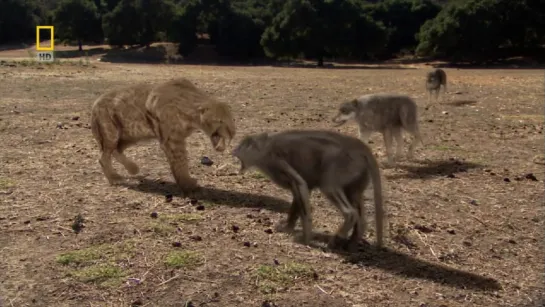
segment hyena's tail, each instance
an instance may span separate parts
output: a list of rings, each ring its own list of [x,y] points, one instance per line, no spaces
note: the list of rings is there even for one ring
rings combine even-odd
[[[98,145],[100,150],[102,151],[104,147],[104,143],[103,145],[104,139],[102,129],[100,123],[98,114],[94,112],[92,112],[91,117],[91,122],[90,124],[92,133]]]

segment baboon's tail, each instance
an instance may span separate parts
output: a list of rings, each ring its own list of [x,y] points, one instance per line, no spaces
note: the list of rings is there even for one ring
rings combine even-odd
[[[372,180],[374,196],[375,208],[376,237],[376,243],[379,247],[383,246],[384,233],[385,215],[382,190],[381,175],[380,169],[377,161],[373,155],[371,151],[369,156],[367,157],[371,179]]]

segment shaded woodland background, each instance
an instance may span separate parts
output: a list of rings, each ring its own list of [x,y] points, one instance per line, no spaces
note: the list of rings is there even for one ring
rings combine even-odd
[[[384,60],[407,55],[458,62],[486,63],[518,56],[539,59],[543,56],[545,43],[545,0],[456,0],[452,1],[410,0],[365,1],[359,0],[1,0],[0,5],[0,44],[35,42],[35,25],[54,25],[56,44],[107,44],[115,48],[139,46],[150,47],[153,42],[170,42],[176,44],[177,53],[182,57],[188,57],[199,45],[208,44],[223,60],[241,62],[261,60],[274,61],[296,59],[315,60],[320,67],[327,59],[351,61]],[[50,33],[42,33],[41,37],[48,38]]]

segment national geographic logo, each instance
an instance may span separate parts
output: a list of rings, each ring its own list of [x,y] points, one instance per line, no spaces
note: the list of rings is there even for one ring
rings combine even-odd
[[[36,49],[37,53],[36,57],[37,61],[42,62],[54,62],[54,26],[36,26]],[[50,30],[50,46],[40,46],[40,30]]]

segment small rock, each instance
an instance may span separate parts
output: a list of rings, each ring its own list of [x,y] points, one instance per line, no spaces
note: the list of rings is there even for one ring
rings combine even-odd
[[[421,232],[425,233],[429,233],[433,232],[433,228],[432,230],[430,227],[422,225],[421,225],[418,224],[413,227]]]
[[[516,241],[514,239],[510,239],[509,238],[508,243],[512,244],[516,244]]]
[[[71,118],[73,119],[71,120],[76,121],[80,119],[80,117],[79,116],[75,116]]]
[[[453,235],[456,234],[455,230],[453,229],[448,229],[447,232],[448,233]]]
[[[172,202],[173,198],[173,195],[171,194],[166,194],[165,197],[165,202],[168,203]]]
[[[456,176],[452,173],[449,174],[445,177],[450,178],[456,178]]]
[[[478,202],[475,200],[471,200],[470,203],[472,205],[476,205],[474,206],[478,205]]]
[[[274,233],[272,232],[274,231],[270,228],[269,228],[265,230],[265,233],[270,234]]]
[[[203,205],[198,205],[196,208],[196,210],[201,211],[205,210],[205,206]]]
[[[278,260],[276,259],[273,260],[273,261],[275,265],[279,265],[280,264]]]
[[[253,247],[258,247],[258,243],[256,242],[254,242],[253,245]]]
[[[144,303],[140,300],[138,300],[134,301],[132,304],[131,302],[131,307],[133,307],[142,306],[143,304]]]
[[[275,303],[268,301],[264,301],[261,306],[262,307],[278,307]]]
[[[158,217],[158,213],[156,212],[152,212],[150,215],[151,218],[157,218]]]
[[[463,241],[463,243],[464,245],[470,247],[468,246],[472,246],[472,243],[469,241]]]
[[[314,280],[318,280],[319,276],[317,273],[318,272],[313,271],[313,272],[312,276]]]
[[[214,162],[209,158],[205,156],[203,158],[202,156],[200,163],[204,165],[209,166],[213,165]]]
[[[240,228],[236,225],[232,225],[232,231],[236,233],[238,232]]]
[[[172,245],[174,247],[181,247],[181,243],[179,242],[173,242]]]
[[[194,198],[191,198],[189,202],[191,203],[189,204],[196,205],[198,202],[198,200]]]
[[[202,241],[202,237],[198,235],[193,235],[189,237],[191,239],[195,241]]]
[[[246,247],[250,247],[251,245],[251,243],[246,241],[245,243],[244,241],[243,245]]]
[[[506,176],[503,180],[503,181],[508,183],[512,181],[507,177]]]
[[[435,122],[431,119],[427,120],[427,121],[431,123]]]
[[[533,181],[538,181],[538,180],[533,173],[529,173],[525,175],[525,178],[530,180]]]
[[[517,176],[513,179],[516,181],[521,181],[524,179],[521,177]]]

